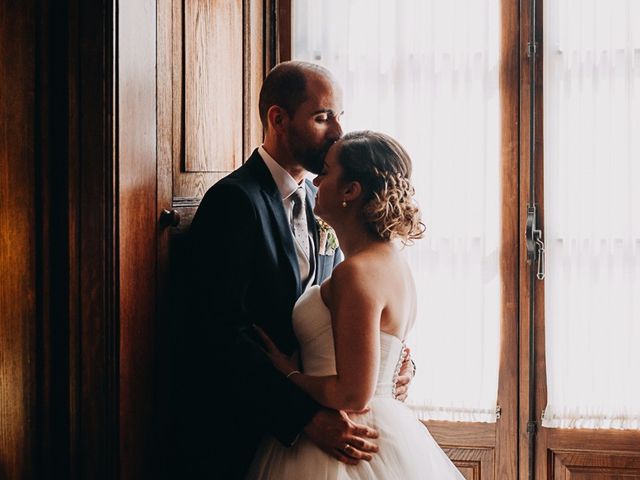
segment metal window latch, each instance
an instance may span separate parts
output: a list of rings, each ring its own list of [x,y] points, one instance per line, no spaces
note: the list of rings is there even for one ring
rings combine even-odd
[[[536,221],[537,217],[536,212],[536,205],[528,206],[527,213],[526,233],[525,231],[527,253],[528,263],[537,261],[537,273],[536,275],[539,280],[543,280],[545,277],[545,246],[542,237],[542,230],[537,228]]]
[[[536,55],[537,53],[537,49],[538,45],[537,42],[528,42],[527,45],[527,57],[530,58]]]
[[[500,419],[501,415],[501,406],[497,404],[495,412],[496,416],[496,419]]]

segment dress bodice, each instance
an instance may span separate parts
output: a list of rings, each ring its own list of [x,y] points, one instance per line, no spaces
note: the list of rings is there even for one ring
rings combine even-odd
[[[321,480],[360,480],[365,479],[410,480],[434,479],[443,480],[465,480],[411,409],[393,397],[394,382],[403,360],[404,343],[397,337],[380,331],[380,363],[375,394],[368,402],[368,410],[364,412],[348,412],[349,416],[355,423],[373,428],[380,433],[376,440],[379,450],[371,461],[360,462],[356,465],[348,465],[327,454],[303,434],[293,446],[284,446],[270,435],[265,438],[249,470],[246,480],[287,480],[292,479]],[[308,288],[295,305],[293,312],[293,327],[299,342],[304,373],[317,376],[335,375],[334,343],[330,311],[321,298],[320,287],[316,285]]]
[[[331,315],[321,296],[320,286],[314,285],[306,290],[296,303],[293,312],[293,327],[299,343],[303,370],[305,374],[316,376],[336,375],[335,354]],[[392,396],[395,382],[404,358],[404,343],[396,336],[380,331],[380,363],[375,396]]]

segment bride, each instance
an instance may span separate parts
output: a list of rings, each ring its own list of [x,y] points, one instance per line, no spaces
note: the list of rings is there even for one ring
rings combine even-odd
[[[322,285],[310,287],[299,299],[293,310],[293,325],[300,344],[300,362],[281,353],[265,333],[260,330],[268,354],[278,370],[325,407],[349,411],[353,420],[379,430],[378,453],[369,461],[350,466],[328,455],[303,436],[292,447],[286,448],[270,437],[264,439],[252,464],[247,478],[276,480],[297,479],[387,479],[462,479],[462,476],[409,408],[394,398],[394,382],[403,360],[404,342],[416,318],[416,293],[412,276],[396,245],[397,241],[407,244],[421,237],[424,230],[419,211],[413,199],[414,190],[410,182],[411,161],[404,149],[393,139],[381,133],[364,131],[349,133],[329,149],[323,171],[313,182],[318,188],[314,212],[335,229],[345,259]],[[343,453],[348,454],[351,446],[345,442]]]

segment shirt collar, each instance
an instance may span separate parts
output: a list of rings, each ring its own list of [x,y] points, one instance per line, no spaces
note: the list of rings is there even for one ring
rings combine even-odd
[[[286,199],[301,186],[295,180],[282,166],[277,163],[269,153],[265,150],[263,146],[258,147],[258,152],[269,170],[280,193],[282,200]],[[303,187],[303,196],[306,190]]]

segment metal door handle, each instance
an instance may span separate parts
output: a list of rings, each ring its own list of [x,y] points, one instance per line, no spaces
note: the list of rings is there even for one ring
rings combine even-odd
[[[171,210],[163,209],[160,216],[160,222],[161,226],[165,227],[170,226],[175,227],[179,225],[180,221],[180,216],[176,209]]]

